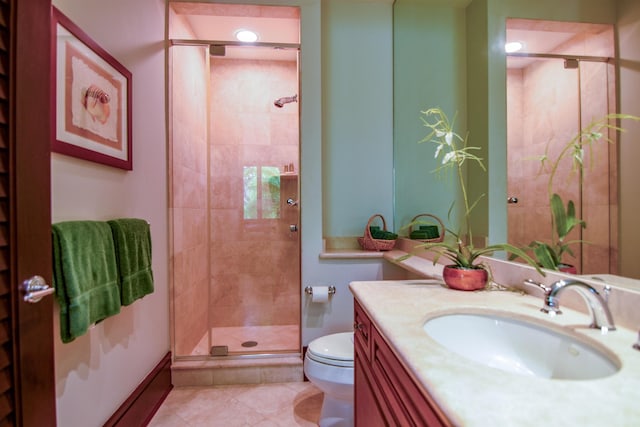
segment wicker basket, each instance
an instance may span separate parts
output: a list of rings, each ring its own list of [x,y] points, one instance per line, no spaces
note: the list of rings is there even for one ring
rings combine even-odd
[[[413,239],[415,240],[428,243],[433,243],[442,242],[444,239],[446,230],[444,224],[441,219],[434,215],[430,214],[419,214],[412,219],[411,223],[414,223],[418,218],[423,217],[429,217],[435,219],[440,225],[440,233],[439,237],[430,239]],[[410,237],[412,230],[413,226],[410,226],[408,232]]]
[[[392,240],[380,239],[375,239],[372,237],[370,228],[371,224],[376,217],[379,217],[382,221],[383,230],[387,232],[386,222],[383,216],[379,214],[376,214],[370,217],[365,228],[364,236],[358,238],[358,242],[364,250],[375,251],[385,251],[393,249],[396,243],[397,238]]]

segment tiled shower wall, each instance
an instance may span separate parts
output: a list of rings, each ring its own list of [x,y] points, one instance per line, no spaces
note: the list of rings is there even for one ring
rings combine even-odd
[[[296,61],[221,59],[211,58],[211,129],[210,133],[211,265],[211,327],[278,325],[300,325],[300,282],[298,233],[290,231],[289,224],[297,224],[298,207],[286,205],[286,198],[298,199],[298,103],[289,103],[280,108],[273,106],[277,98],[293,96],[298,93],[298,70]],[[278,218],[248,219],[243,216],[245,199],[243,172],[244,167],[277,167],[282,174],[291,163],[294,173],[285,174],[280,178],[279,211]],[[292,350],[300,345],[292,342]]]
[[[539,162],[533,160],[544,154],[547,142],[551,140],[550,159],[554,160],[565,144],[578,133],[578,105],[582,107],[582,127],[586,126],[592,119],[599,119],[608,113],[608,105],[613,102],[614,84],[611,64],[581,62],[580,81],[577,69],[564,69],[563,60],[538,60],[526,68],[508,70],[508,159],[509,163],[508,194],[519,198],[518,204],[508,206],[509,242],[523,247],[533,240],[544,240],[551,232],[551,220],[547,188],[549,173],[540,173]],[[559,193],[565,202],[573,199],[580,211],[579,201],[582,196],[582,212],[578,212],[587,223],[582,239],[591,243],[583,246],[582,264],[580,246],[572,245],[576,258],[567,256],[565,261],[582,268],[582,273],[597,273],[614,272],[617,259],[615,244],[617,232],[615,173],[615,147],[600,142],[587,156],[585,172],[585,188],[581,196],[576,174],[572,170],[571,159],[563,163],[554,179],[554,191]],[[562,51],[588,52],[594,56],[610,56],[613,40],[609,32],[603,34],[575,37]],[[580,238],[574,232],[571,238]]]
[[[169,174],[171,185],[169,198],[172,227],[171,258],[173,331],[174,349],[176,356],[188,355],[208,330],[208,272],[207,265],[209,241],[202,231],[207,229],[207,91],[208,81],[206,48],[196,46],[175,46],[170,49],[170,132],[170,149]],[[192,37],[181,19],[179,15],[172,14],[172,28],[175,37],[183,36]]]

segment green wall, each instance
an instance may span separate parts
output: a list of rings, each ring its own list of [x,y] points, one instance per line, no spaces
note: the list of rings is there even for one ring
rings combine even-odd
[[[393,34],[391,1],[358,1],[328,0],[322,2],[322,23],[323,149],[322,153],[323,185],[323,233],[324,237],[361,235],[369,217],[376,213],[382,214],[391,228],[393,209],[393,146],[392,121],[393,65],[392,44]]]
[[[418,143],[426,134],[420,118],[420,111],[439,106],[452,118],[457,112],[458,133],[464,135],[466,128],[466,69],[465,12],[463,7],[453,7],[439,2],[396,0],[394,7],[394,151],[395,177],[395,228],[399,229],[419,213],[432,213],[447,222],[448,211],[453,201],[458,199],[456,188],[450,176],[439,177],[431,172],[438,167],[432,146]],[[458,215],[454,213],[451,223],[456,224]],[[455,206],[461,206],[459,199]]]

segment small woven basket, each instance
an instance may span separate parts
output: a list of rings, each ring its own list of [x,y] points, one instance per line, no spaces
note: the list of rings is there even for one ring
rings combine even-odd
[[[392,240],[380,239],[375,239],[372,237],[370,227],[374,219],[378,216],[382,221],[382,226],[384,231],[388,231],[387,230],[386,222],[383,216],[379,214],[376,214],[370,217],[365,228],[364,237],[358,237],[358,242],[364,250],[375,251],[385,251],[393,249],[396,243],[397,238]]]
[[[446,230],[444,224],[441,219],[434,215],[430,214],[419,214],[412,219],[411,223],[414,223],[418,218],[423,217],[429,217],[435,219],[439,223],[440,227],[440,233],[439,237],[430,239],[414,239],[422,242],[429,243],[435,243],[444,241],[445,234]],[[410,237],[412,230],[413,226],[410,226],[408,231]]]

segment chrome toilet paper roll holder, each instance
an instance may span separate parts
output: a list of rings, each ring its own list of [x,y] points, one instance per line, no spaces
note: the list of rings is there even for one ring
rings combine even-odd
[[[306,286],[304,290],[306,295],[313,295],[313,290],[312,286]],[[336,287],[334,286],[329,286],[328,289],[328,294],[330,295],[334,295],[336,292]]]

